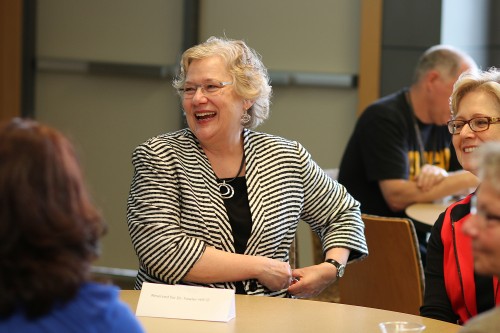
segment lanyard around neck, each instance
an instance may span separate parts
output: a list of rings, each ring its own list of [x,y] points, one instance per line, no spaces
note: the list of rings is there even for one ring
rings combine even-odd
[[[424,156],[424,146],[420,129],[418,123],[418,121],[415,114],[409,90],[408,90],[404,93],[406,101],[410,109],[410,111],[415,132],[419,150],[420,162],[420,167],[422,167],[425,163]]]

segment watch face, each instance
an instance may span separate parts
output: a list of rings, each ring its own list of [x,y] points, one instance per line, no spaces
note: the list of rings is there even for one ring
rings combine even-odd
[[[338,270],[338,277],[342,277],[343,276],[345,271],[345,267],[343,265],[339,267]]]

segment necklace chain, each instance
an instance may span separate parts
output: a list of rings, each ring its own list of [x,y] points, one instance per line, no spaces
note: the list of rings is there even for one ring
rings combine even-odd
[[[408,104],[410,108],[412,119],[419,148],[420,162],[420,167],[421,167],[425,164],[424,157],[425,159],[424,151],[424,147],[420,130],[411,99],[410,91],[408,89],[405,93],[405,97]]]
[[[235,177],[229,180],[222,180],[222,183],[218,182],[218,185],[219,190],[223,199],[229,199],[233,197],[234,193],[234,189],[229,183],[235,180],[240,174],[243,168],[245,160],[245,155],[243,154],[239,169]],[[219,182],[221,180],[217,178]]]

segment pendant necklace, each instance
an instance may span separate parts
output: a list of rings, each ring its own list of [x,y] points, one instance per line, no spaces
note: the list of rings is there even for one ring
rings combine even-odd
[[[223,199],[229,199],[233,197],[234,193],[234,189],[229,183],[235,180],[240,174],[243,168],[245,160],[245,155],[243,154],[240,166],[238,171],[235,177],[229,180],[222,180],[222,183],[218,182],[218,185],[219,190]],[[219,182],[221,180],[217,178]]]

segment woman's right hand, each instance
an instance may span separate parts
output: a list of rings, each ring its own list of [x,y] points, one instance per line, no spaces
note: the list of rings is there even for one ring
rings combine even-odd
[[[256,278],[263,285],[268,289],[272,291],[276,291],[286,289],[290,286],[292,279],[292,273],[291,268],[288,262],[284,262],[277,260],[264,257],[260,257],[262,261],[260,266],[261,268]]]

